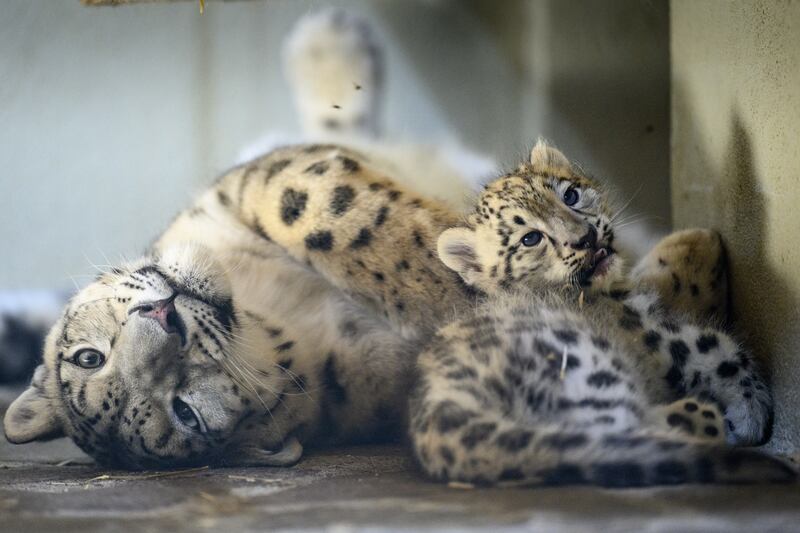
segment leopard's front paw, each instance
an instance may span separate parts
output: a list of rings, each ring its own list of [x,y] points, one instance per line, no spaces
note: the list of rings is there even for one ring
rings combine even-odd
[[[715,319],[727,320],[727,262],[720,235],[715,231],[703,229],[690,229],[672,233],[663,239],[637,264],[632,273],[634,280],[657,291],[665,305],[671,310],[684,312],[700,320]]]

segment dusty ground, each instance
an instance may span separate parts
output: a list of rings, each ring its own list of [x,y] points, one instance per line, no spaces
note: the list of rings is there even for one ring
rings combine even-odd
[[[417,473],[404,450],[398,447],[358,447],[309,456],[294,468],[262,468],[202,470],[162,473],[111,472],[99,468],[67,441],[13,447],[2,440],[0,447],[0,531],[119,531],[176,531],[206,529],[229,531],[290,531],[325,530],[338,532],[403,530],[564,531],[704,531],[735,532],[800,531],[800,486],[686,487],[639,490],[608,490],[585,488],[531,489],[456,489],[428,482]]]

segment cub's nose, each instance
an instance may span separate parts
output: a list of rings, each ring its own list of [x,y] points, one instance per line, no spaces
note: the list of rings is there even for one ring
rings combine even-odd
[[[583,236],[576,242],[571,245],[573,249],[591,249],[596,247],[598,235],[596,229],[592,226],[590,226],[587,233]]]
[[[136,312],[142,317],[155,319],[166,333],[181,333],[181,325],[180,318],[174,304],[176,294],[171,297],[166,299],[138,305],[131,310],[129,314]]]

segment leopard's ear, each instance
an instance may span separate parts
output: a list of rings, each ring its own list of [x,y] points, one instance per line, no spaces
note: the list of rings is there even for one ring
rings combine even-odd
[[[10,406],[6,412],[4,419],[4,429],[7,440],[15,444],[20,444],[40,440],[48,440],[64,436],[63,428],[50,399],[46,395],[44,388],[44,382],[46,371],[45,365],[40,365],[35,372],[31,385]]]
[[[476,275],[482,272],[476,247],[477,239],[474,231],[464,227],[446,229],[438,238],[437,249],[440,260],[449,268],[461,275],[465,282],[471,285],[476,281]]]
[[[531,151],[530,160],[532,165],[545,168],[570,168],[571,164],[564,154],[557,149],[552,147],[543,139],[539,138],[536,144]]]

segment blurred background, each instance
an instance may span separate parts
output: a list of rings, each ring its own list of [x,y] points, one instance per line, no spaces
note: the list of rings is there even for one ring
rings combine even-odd
[[[75,0],[4,0],[0,8],[0,223],[0,289],[69,288],[86,282],[100,265],[138,254],[184,205],[220,172],[232,165],[241,149],[265,134],[299,135],[299,123],[281,67],[281,46],[295,19],[321,7],[340,6],[367,16],[386,45],[387,74],[384,129],[390,139],[436,144],[455,140],[507,167],[520,161],[540,134],[596,175],[612,182],[621,201],[632,200],[628,213],[640,215],[652,234],[695,225],[721,231],[731,266],[732,308],[738,333],[771,370],[777,404],[774,450],[793,451],[800,443],[800,193],[800,0],[631,0],[290,0],[208,1],[201,17],[197,1],[138,3],[117,7],[88,7]]]
[[[384,129],[390,138],[432,143],[458,139],[469,148],[492,157],[502,166],[517,165],[541,134],[600,177],[612,177],[624,201],[637,192],[630,211],[645,214],[656,227],[669,228],[669,62],[668,3],[647,1],[403,0],[360,0],[325,2],[317,0],[208,1],[202,17],[196,1],[101,7],[85,7],[77,0],[4,0],[0,20],[0,133],[0,240],[7,249],[0,267],[0,288],[72,287],[71,275],[81,284],[94,272],[90,263],[101,265],[140,253],[197,191],[233,163],[239,150],[267,132],[299,134],[299,123],[281,67],[281,46],[294,21],[306,13],[332,4],[366,15],[384,41],[387,70]]]

